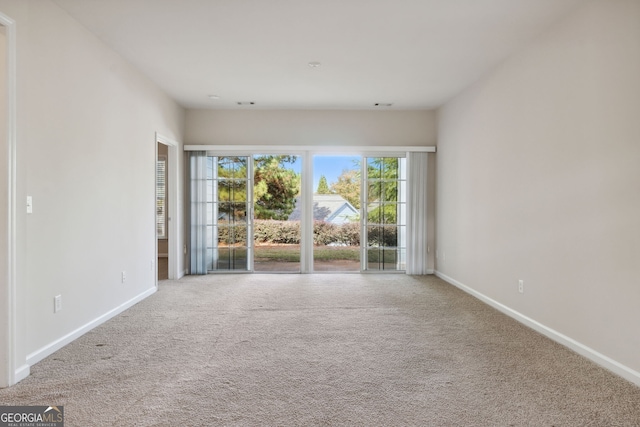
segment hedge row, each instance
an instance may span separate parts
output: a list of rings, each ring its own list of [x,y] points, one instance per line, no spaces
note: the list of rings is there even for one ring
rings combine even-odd
[[[314,245],[326,245],[333,244],[351,246],[360,246],[360,224],[356,223],[334,224],[322,221],[314,221]]]
[[[300,221],[294,221],[262,220],[254,220],[254,236],[257,242],[280,244],[300,244]]]
[[[254,236],[257,242],[276,244],[300,244],[300,221],[254,220]],[[327,245],[332,244],[336,245],[355,246],[360,246],[360,223],[333,224],[321,221],[314,221],[314,245]],[[372,227],[369,231],[369,244],[393,247],[397,245],[397,236],[395,227]],[[246,242],[246,227],[227,227],[221,222],[218,231],[219,242],[227,244]]]

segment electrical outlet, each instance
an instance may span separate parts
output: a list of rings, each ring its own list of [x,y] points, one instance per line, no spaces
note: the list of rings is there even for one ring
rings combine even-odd
[[[524,293],[524,282],[523,280],[519,280],[518,283],[518,292],[520,293]]]
[[[126,279],[126,272],[124,271],[122,271],[121,278],[122,283],[125,283]]]
[[[150,270],[153,271],[154,269],[154,264],[155,264],[154,260],[151,260],[150,266]]]
[[[59,312],[62,308],[62,306],[61,295],[58,295],[54,297],[54,313],[55,313]]]

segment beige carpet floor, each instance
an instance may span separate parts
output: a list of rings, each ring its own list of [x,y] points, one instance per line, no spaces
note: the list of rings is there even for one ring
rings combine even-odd
[[[342,274],[288,275],[254,275],[215,275],[162,282],[157,293],[32,367],[32,375],[12,388],[0,390],[0,405],[64,405],[67,426],[528,426],[640,426],[640,389],[494,310],[433,276]]]

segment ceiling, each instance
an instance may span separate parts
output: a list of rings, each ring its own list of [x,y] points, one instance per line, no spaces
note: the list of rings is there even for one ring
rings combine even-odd
[[[145,74],[184,107],[216,109],[251,108],[304,109],[428,109],[440,106],[585,0],[53,0],[61,7]],[[391,107],[374,107],[376,103],[393,103]],[[309,62],[320,62],[320,67],[310,67]],[[248,107],[237,102],[256,102]],[[217,95],[220,99],[210,99],[209,95]]]

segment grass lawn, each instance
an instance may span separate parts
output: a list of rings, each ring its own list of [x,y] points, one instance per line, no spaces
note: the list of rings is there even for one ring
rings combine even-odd
[[[255,246],[255,261],[300,262],[300,249],[299,245],[279,245],[277,246]],[[346,260],[360,261],[360,248],[356,246],[314,246],[314,260],[321,261]],[[380,249],[376,248],[368,251],[369,262],[379,262],[382,256],[385,263],[395,263],[397,254],[396,248]]]
[[[300,262],[300,249],[299,245],[280,245],[278,246],[255,246],[255,259],[261,261]],[[341,260],[353,260],[358,261],[360,258],[360,247],[342,247],[328,246],[314,246],[314,259],[322,261]]]

